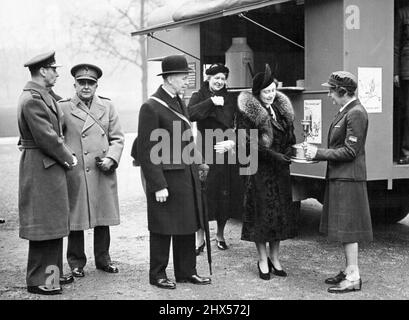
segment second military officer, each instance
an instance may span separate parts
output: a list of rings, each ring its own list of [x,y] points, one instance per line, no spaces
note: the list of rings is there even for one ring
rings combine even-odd
[[[84,249],[84,230],[94,228],[94,252],[96,268],[109,273],[118,273],[118,268],[112,265],[109,252],[110,242],[110,233],[109,226],[120,224],[117,184],[117,179],[115,170],[118,166],[124,146],[124,135],[120,125],[118,115],[110,99],[95,95],[98,84],[98,80],[102,75],[102,71],[99,67],[89,64],[78,64],[71,69],[71,73],[75,79],[74,87],[76,94],[73,98],[59,101],[63,110],[66,125],[64,131],[67,143],[79,157],[78,167],[67,175],[70,207],[70,234],[68,239],[67,260],[75,277],[84,277],[83,269],[87,261]]]

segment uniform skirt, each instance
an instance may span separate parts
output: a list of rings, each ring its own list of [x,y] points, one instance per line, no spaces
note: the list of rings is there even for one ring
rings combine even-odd
[[[363,241],[372,241],[373,237],[371,219],[368,199],[366,182],[343,181],[335,180],[327,181],[325,195],[323,210],[320,225],[320,231],[328,236],[328,240],[339,241],[345,243],[353,243]]]

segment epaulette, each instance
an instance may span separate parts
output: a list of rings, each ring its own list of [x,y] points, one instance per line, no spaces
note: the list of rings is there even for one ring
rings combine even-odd
[[[38,92],[34,90],[30,90],[31,94],[33,98],[42,100],[41,94]]]
[[[66,98],[64,99],[58,100],[59,103],[66,102],[72,101],[71,100],[71,98]]]
[[[107,100],[112,100],[106,97],[100,96],[98,95],[99,98]]]

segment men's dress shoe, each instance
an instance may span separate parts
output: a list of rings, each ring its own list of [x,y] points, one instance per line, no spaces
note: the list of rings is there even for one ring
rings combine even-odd
[[[325,282],[327,284],[335,285],[338,284],[346,278],[346,274],[342,271],[340,271],[336,276],[332,277],[326,279]]]
[[[408,156],[404,156],[406,157],[403,157],[398,160],[398,164],[404,165],[409,164],[409,158]]]
[[[204,251],[205,245],[206,244],[205,241],[201,244],[203,245],[201,245],[195,249],[196,255],[196,256],[200,255],[200,253]]]
[[[107,265],[103,267],[99,268],[96,268],[103,271],[104,271],[108,273],[117,273],[119,272],[118,268],[110,264]]]
[[[72,269],[72,275],[75,277],[84,277],[85,275],[85,274],[82,268],[76,268]]]
[[[228,247],[225,241],[222,241],[216,240],[218,249],[221,250],[227,250],[228,248]]]
[[[275,268],[270,258],[268,256],[268,263],[269,271],[271,272],[275,275],[282,277],[287,277],[287,273],[283,270],[279,270]]]
[[[211,279],[206,277],[202,277],[198,275],[193,275],[187,278],[182,278],[176,279],[176,282],[184,283],[188,283],[187,282],[199,285],[206,285],[211,284]]]
[[[263,273],[260,267],[259,261],[257,264],[259,273],[259,277],[263,280],[270,280],[270,274],[269,272],[265,273]]]
[[[335,286],[328,288],[328,292],[331,293],[345,293],[355,291],[360,291],[362,286],[362,282],[361,279],[355,281],[351,281],[347,279],[345,279]]]
[[[74,276],[71,274],[67,275],[65,275],[61,276],[59,280],[60,284],[60,285],[64,285],[69,284],[73,282],[74,282]]]
[[[163,279],[150,280],[150,284],[153,285],[154,285],[162,289],[176,289],[176,284],[172,281],[166,278],[161,278]]]
[[[28,292],[36,294],[49,295],[55,295],[60,294],[62,293],[62,289],[59,287],[51,289],[46,288],[48,287],[42,286],[28,286],[27,289]]]

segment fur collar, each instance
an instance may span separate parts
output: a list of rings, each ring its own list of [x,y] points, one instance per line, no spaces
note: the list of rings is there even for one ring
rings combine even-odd
[[[264,126],[267,121],[269,120],[269,116],[266,109],[262,106],[260,102],[252,93],[243,91],[240,94],[238,98],[238,106],[239,110],[242,114],[248,120],[257,127]],[[273,104],[285,118],[287,123],[292,123],[294,120],[294,111],[291,103],[288,97],[284,94],[278,91],[273,103]]]

